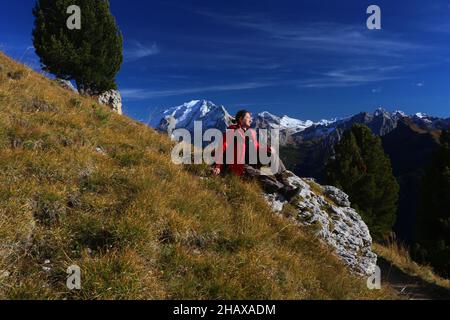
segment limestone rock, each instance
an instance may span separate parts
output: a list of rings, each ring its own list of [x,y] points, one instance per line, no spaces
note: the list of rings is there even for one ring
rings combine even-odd
[[[123,114],[122,109],[122,98],[120,92],[117,90],[109,90],[99,95],[98,98],[99,103],[105,105],[109,106],[115,112],[121,115]]]
[[[70,81],[58,78],[54,81],[61,86],[63,88],[70,91],[78,93],[78,91],[73,85]]]
[[[341,190],[335,187],[331,186],[324,186],[323,189],[324,194],[333,200],[337,205],[345,207],[350,207],[351,205],[350,201],[349,200],[349,196],[346,194]]]
[[[334,187],[328,186],[323,187],[311,180],[303,179],[296,176],[292,173],[288,172],[287,180],[290,184],[299,188],[299,193],[289,204],[296,209],[297,214],[295,218],[298,224],[304,226],[313,226],[317,236],[333,248],[337,255],[352,270],[356,273],[364,275],[371,275],[375,272],[377,257],[372,250],[372,239],[368,227],[356,211],[350,207],[350,203],[346,194],[340,190]],[[288,203],[280,194],[266,194],[265,197],[274,212],[282,213],[284,206]]]

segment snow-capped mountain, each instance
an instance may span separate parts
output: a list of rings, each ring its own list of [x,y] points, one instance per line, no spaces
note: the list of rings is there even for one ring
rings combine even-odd
[[[370,128],[373,133],[381,137],[383,142],[388,135],[392,141],[394,136],[405,142],[415,138],[417,134],[438,136],[437,131],[447,129],[450,124],[450,119],[444,119],[421,114],[408,115],[401,111],[390,112],[383,108],[379,108],[372,112],[363,112],[337,121],[327,125],[318,125],[310,127],[301,132],[293,134],[288,145],[297,150],[299,156],[296,160],[296,173],[307,176],[320,177],[324,164],[329,157],[333,154],[335,145],[340,141],[345,131],[349,129],[355,124],[363,124]],[[416,152],[422,152],[420,149]]]
[[[303,121],[298,119],[292,118],[286,115],[280,117],[272,114],[270,112],[264,111],[256,116],[253,126],[256,128],[267,129],[278,129],[280,133],[280,141],[281,145],[284,145],[292,143],[292,138],[295,134],[299,134],[309,128],[313,127],[330,125],[338,120],[322,120],[316,123],[310,120]]]
[[[231,123],[232,118],[225,108],[223,106],[219,106],[207,100],[192,100],[181,105],[165,109],[160,109],[153,113],[150,122],[150,126],[162,131],[166,130],[168,125],[173,123],[176,128],[184,128],[193,133],[194,128],[194,121],[202,121],[203,129],[216,128],[220,130],[225,130]]]
[[[311,121],[304,121],[288,117],[286,115],[281,117],[277,116],[266,111],[257,115],[254,125],[259,128],[271,128],[283,130],[291,130],[293,133],[302,131],[315,124]]]
[[[192,100],[181,105],[173,107],[159,109],[153,112],[150,120],[149,125],[161,131],[166,131],[169,125],[176,128],[184,128],[193,133],[195,121],[201,121],[204,130],[211,128],[216,128],[220,130],[225,130],[231,123],[233,119],[224,106],[217,105],[210,101],[204,100]],[[304,121],[286,116],[277,116],[266,111],[256,115],[253,126],[257,128],[275,129],[279,129],[282,137],[288,137],[296,133],[300,133],[308,128],[315,126],[328,126],[338,120],[322,120],[318,122],[314,122],[309,120]]]
[[[326,144],[332,144],[339,141],[344,131],[350,128],[355,124],[363,124],[369,127],[373,133],[379,136],[385,136],[394,130],[397,126],[399,121],[404,120],[409,120],[421,129],[429,131],[446,129],[450,123],[449,119],[444,119],[436,117],[432,117],[421,113],[409,116],[405,113],[399,110],[392,112],[380,107],[376,109],[373,113],[368,112],[364,112],[328,123],[314,125],[300,132],[293,135],[294,141],[302,141],[316,139],[322,139],[329,140]]]
[[[415,115],[411,116],[412,121],[421,128],[427,130],[431,130],[436,129],[440,130],[445,129],[450,125],[450,118],[444,119],[438,117],[430,116],[426,114],[422,113],[416,113]]]
[[[329,125],[333,123],[338,120],[322,120],[316,123],[310,120],[303,121],[298,119],[292,118],[286,115],[280,117],[272,114],[269,112],[265,111],[258,114],[255,121],[255,127],[260,128],[271,128],[283,130],[288,130],[294,133],[302,132],[308,128],[313,126],[324,125]]]
[[[296,145],[309,141],[321,141],[322,145],[332,145],[340,140],[344,131],[348,129],[354,124],[358,123],[367,125],[376,135],[383,136],[393,131],[397,127],[399,120],[408,119],[419,128],[427,131],[446,129],[450,123],[450,119],[444,119],[419,113],[410,116],[399,110],[392,112],[380,107],[373,112],[364,112],[344,118],[315,122],[308,120],[304,121],[286,116],[278,116],[266,111],[255,115],[254,128],[280,129],[281,145],[292,144]],[[194,121],[202,121],[203,129],[216,128],[223,131],[231,124],[233,118],[224,106],[205,100],[194,100],[178,106],[157,110],[151,118],[150,125],[164,132],[170,124],[176,128],[185,128],[193,133],[194,127]]]

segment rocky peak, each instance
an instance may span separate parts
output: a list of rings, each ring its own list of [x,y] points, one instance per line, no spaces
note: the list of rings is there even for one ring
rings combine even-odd
[[[393,113],[394,116],[398,118],[404,118],[408,117],[407,114],[400,110],[395,110]]]
[[[300,132],[315,124],[310,120],[304,121],[293,118],[286,115],[280,117],[272,114],[266,111],[263,112],[258,114],[255,120],[255,126],[259,128],[271,128],[283,130],[288,130],[292,132]]]
[[[299,145],[306,142],[319,142],[320,147],[332,152],[332,146],[340,140],[344,131],[350,128],[354,124],[363,124],[368,126],[374,134],[381,136],[388,134],[397,127],[399,120],[406,118],[411,119],[420,127],[430,130],[439,130],[446,129],[450,123],[450,119],[443,119],[431,117],[424,114],[418,114],[410,116],[399,110],[391,112],[381,106],[372,112],[363,112],[347,117],[315,122],[308,120],[304,121],[286,116],[278,116],[266,111],[262,112],[255,116],[254,128],[275,128],[280,130],[280,145]],[[224,131],[231,122],[232,118],[224,106],[218,106],[208,100],[193,100],[182,105],[170,108],[162,108],[154,111],[149,125],[158,129],[168,116],[173,117],[177,123],[176,128],[184,128],[193,132],[193,121],[202,121],[203,129],[216,128]]]
[[[201,121],[204,130],[211,128],[216,128],[220,130],[225,130],[231,123],[233,118],[232,117],[223,106],[219,106],[207,100],[192,100],[181,105],[166,109],[164,108],[155,111],[150,120],[150,126],[157,128],[161,128],[161,123],[167,122],[167,117],[171,118],[171,120],[176,122],[176,128],[184,128],[191,132],[194,130],[194,121]]]
[[[386,117],[390,117],[390,113],[384,108],[382,107],[380,107],[376,109],[373,114],[375,118],[376,117],[382,116]]]

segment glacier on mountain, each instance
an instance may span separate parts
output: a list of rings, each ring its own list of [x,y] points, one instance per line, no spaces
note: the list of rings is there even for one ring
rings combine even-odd
[[[158,109],[151,115],[149,123],[150,126],[159,130],[164,131],[167,129],[167,123],[170,118],[175,119],[176,127],[174,128],[184,128],[191,132],[194,130],[194,121],[202,121],[203,127],[204,129],[212,128],[216,128],[220,130],[225,130],[231,123],[232,118],[225,107],[216,105],[210,101],[202,100],[192,100],[181,105],[165,109]]]

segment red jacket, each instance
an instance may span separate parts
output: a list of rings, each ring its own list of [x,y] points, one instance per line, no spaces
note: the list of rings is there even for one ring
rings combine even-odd
[[[227,143],[233,139],[236,132],[242,137],[241,141],[245,141],[245,136],[246,132],[238,125],[231,125],[223,136],[223,140],[221,144],[221,148],[219,148],[223,151],[218,153],[215,158],[216,162],[215,167],[222,170],[224,163],[231,172],[241,177],[244,173],[244,168],[246,149],[246,143],[234,143],[234,151],[233,153],[234,159],[232,163],[227,163],[226,154],[231,151],[228,150],[233,143]],[[252,129],[247,129],[250,133],[251,138],[254,143],[250,143],[249,146],[255,148],[254,151],[256,155],[259,150],[261,145],[258,141],[256,131]],[[268,149],[269,153],[271,149],[269,147]],[[241,148],[239,151],[238,147]]]

